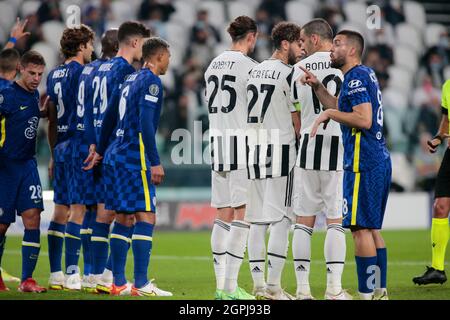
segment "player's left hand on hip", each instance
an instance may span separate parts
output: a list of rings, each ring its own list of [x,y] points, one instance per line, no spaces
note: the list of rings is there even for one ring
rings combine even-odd
[[[156,165],[158,166],[152,166],[151,169],[151,183],[155,185],[159,185],[162,182],[165,175],[163,167],[160,165]]]

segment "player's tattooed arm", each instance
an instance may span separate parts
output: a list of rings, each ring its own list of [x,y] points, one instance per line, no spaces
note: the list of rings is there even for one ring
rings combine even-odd
[[[47,98],[46,103],[47,101],[47,112],[48,124],[47,137],[51,154],[48,169],[48,174],[51,181],[53,179],[54,157],[54,148],[56,144],[57,138],[57,111],[56,106],[51,100]]]
[[[442,114],[441,122],[439,128],[438,132],[432,139],[427,142],[429,151],[430,153],[434,153],[437,151],[437,147],[445,140],[443,139],[449,138],[449,122],[448,115],[446,114]],[[448,146],[450,149],[450,138],[448,141]]]
[[[22,23],[19,17],[17,17],[16,22],[12,29],[11,30],[10,34],[10,38],[6,45],[5,44],[5,49],[12,48],[15,46],[16,41],[20,39],[25,36],[27,36],[31,34],[30,32],[26,32],[24,31],[28,21],[28,19],[25,19]]]
[[[321,103],[325,109],[338,109],[338,99],[334,95],[330,94],[323,84],[318,80],[316,76],[305,68],[301,66],[298,67],[304,72],[304,74],[299,81],[303,84],[306,84],[312,87],[316,95]]]

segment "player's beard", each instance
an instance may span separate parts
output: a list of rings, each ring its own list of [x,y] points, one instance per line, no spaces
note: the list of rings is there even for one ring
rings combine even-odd
[[[343,66],[345,65],[345,57],[337,57],[333,60],[331,60],[331,67],[334,68],[339,69]]]
[[[300,59],[300,57],[295,55],[294,49],[293,51],[291,48],[288,52],[288,63],[289,65],[293,65],[297,63]]]

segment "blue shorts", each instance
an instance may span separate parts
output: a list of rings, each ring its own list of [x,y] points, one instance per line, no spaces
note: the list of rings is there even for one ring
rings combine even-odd
[[[72,171],[72,166],[70,162],[55,162],[54,167],[54,177],[53,181],[54,197],[54,203],[56,204],[69,206],[71,202],[70,200],[69,187],[73,170]]]
[[[108,189],[108,195],[105,202],[105,208],[109,210],[114,210],[117,212],[127,213],[144,212],[156,212],[156,204],[155,187],[151,183],[151,175],[150,171],[129,170],[122,167],[118,167],[104,166],[105,171],[104,177],[110,182],[105,184]]]
[[[0,160],[0,223],[7,224],[15,222],[15,216],[22,213],[27,210],[37,208],[42,212],[43,208],[42,188],[35,159],[28,160]]]
[[[92,171],[93,173],[94,184],[95,190],[95,197],[97,201],[97,203],[105,203],[105,199],[106,197],[105,195],[106,191],[105,184],[105,180],[103,175],[104,167],[102,164],[98,164],[100,165],[95,166]]]
[[[392,170],[390,157],[370,171],[356,173],[351,171],[344,171],[343,190],[344,199],[343,200],[343,227],[347,228],[381,229],[387,202],[391,181]]]
[[[73,204],[93,205],[97,203],[95,195],[95,190],[94,177],[93,170],[86,171],[82,169],[84,159],[78,158],[72,158],[72,178],[68,188],[69,190],[69,195],[70,203]]]

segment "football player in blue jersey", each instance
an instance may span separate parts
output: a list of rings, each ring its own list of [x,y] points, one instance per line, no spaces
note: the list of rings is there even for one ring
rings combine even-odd
[[[374,71],[361,64],[361,58],[364,48],[364,40],[360,33],[343,29],[334,37],[331,53],[331,67],[340,69],[344,75],[344,79],[341,91],[338,98],[332,96],[310,71],[302,68],[305,73],[302,81],[310,85],[326,109],[315,122],[311,133],[311,137],[315,136],[319,125],[324,122],[324,128],[330,119],[340,123],[342,132],[344,148],[344,172],[343,227],[351,229],[355,245],[355,258],[357,267],[358,287],[361,299],[387,299],[386,279],[387,267],[387,257],[385,244],[380,232],[382,226],[391,180],[392,171],[390,157],[383,134],[383,112],[381,91]]]
[[[106,31],[101,40],[102,48],[102,57],[88,64],[84,67],[79,79],[77,102],[76,132],[72,142],[73,146],[72,162],[73,170],[73,185],[71,189],[71,199],[72,203],[79,203],[87,206],[87,210],[83,222],[80,234],[83,250],[83,259],[84,263],[83,276],[81,286],[83,290],[90,292],[95,292],[96,284],[96,280],[93,275],[91,253],[91,241],[92,226],[95,222],[97,201],[93,171],[86,171],[82,169],[84,160],[88,157],[90,145],[96,145],[94,129],[94,108],[95,100],[99,98],[96,94],[94,80],[96,72],[101,64],[112,58],[117,54],[118,48],[118,29],[111,29]]]
[[[94,34],[90,28],[84,25],[78,27],[66,28],[63,33],[60,41],[61,51],[65,58],[65,62],[51,71],[47,79],[47,93],[50,98],[49,109],[48,138],[52,156],[49,167],[49,176],[53,177],[55,210],[48,231],[49,256],[51,273],[48,288],[58,290],[65,288],[75,290],[81,290],[81,280],[79,274],[78,261],[81,244],[80,231],[86,209],[85,205],[71,200],[71,189],[74,185],[72,180],[73,172],[72,160],[73,140],[76,130],[76,122],[78,83],[84,64],[90,62],[93,50],[93,44]],[[61,262],[63,241],[65,244],[66,280],[62,271]]]
[[[43,208],[42,190],[35,157],[37,128],[42,114],[39,105],[39,93],[37,89],[41,81],[45,66],[44,58],[37,51],[29,51],[22,56],[20,63],[20,79],[0,92],[0,262],[5,240],[5,234],[10,224],[14,222],[16,214],[21,216],[25,229],[22,244],[22,275],[19,291],[26,292],[46,292],[45,288],[38,285],[32,277],[40,251],[40,214]],[[0,278],[0,291],[7,290]]]
[[[94,103],[93,110],[95,138],[95,144],[90,146],[91,153],[85,162],[89,162],[95,154],[96,147],[103,152],[113,138],[114,130],[118,121],[118,108],[121,86],[126,76],[136,71],[131,64],[135,61],[139,61],[142,57],[142,45],[145,39],[150,37],[150,30],[141,23],[132,21],[122,23],[118,30],[118,36],[119,48],[116,56],[100,65],[94,75],[93,83],[94,89]],[[97,292],[109,294],[111,289],[113,278],[112,270],[113,266],[112,258],[108,259],[108,236],[111,224],[116,214],[113,210],[105,210],[106,198],[111,197],[111,182],[105,174],[105,168],[101,166],[96,168],[95,178],[97,205],[97,213],[96,220],[93,224],[91,240],[92,248],[92,272],[97,283]],[[102,137],[104,142],[103,146],[99,143]],[[132,237],[130,233],[127,237]],[[114,238],[110,243],[114,243]]]
[[[92,166],[104,157],[105,174],[110,175],[112,196],[106,198],[105,208],[117,211],[114,227],[111,233],[111,252],[113,263],[114,282],[111,293],[117,295],[156,296],[172,296],[172,293],[157,288],[155,284],[148,280],[147,274],[152,246],[152,237],[156,216],[156,209],[155,186],[162,182],[164,174],[156,146],[156,131],[158,126],[163,100],[163,88],[159,76],[166,73],[169,63],[170,53],[168,43],[161,39],[154,37],[145,42],[142,49],[143,53],[144,66],[141,70],[128,76],[122,86],[118,110],[119,121],[114,139],[103,153],[105,142],[103,132],[99,149],[88,167]],[[131,231],[131,238],[134,261],[134,284],[127,283],[125,276],[125,267]],[[136,218],[136,223],[133,231],[132,224],[133,220],[126,218],[131,216]]]

